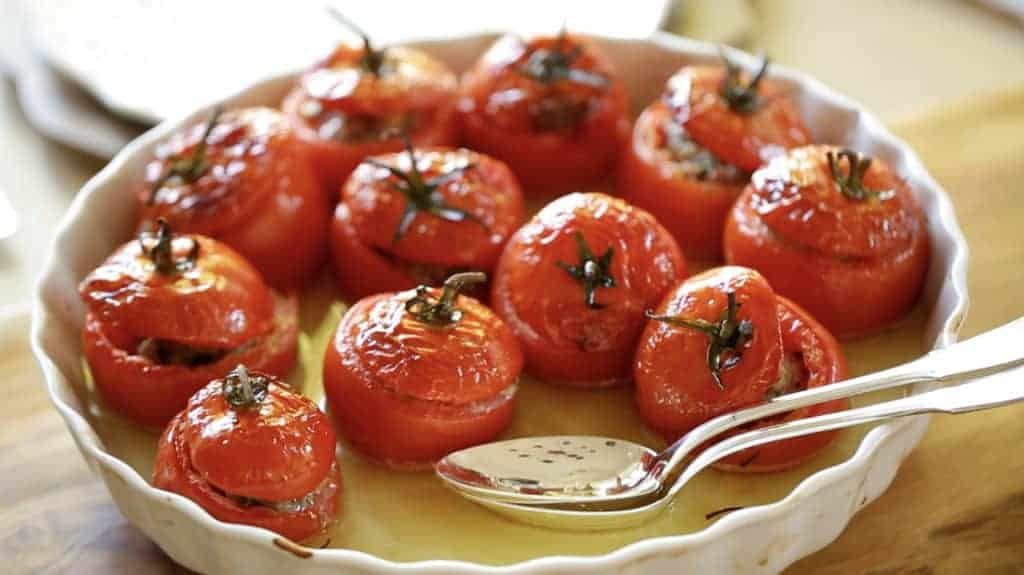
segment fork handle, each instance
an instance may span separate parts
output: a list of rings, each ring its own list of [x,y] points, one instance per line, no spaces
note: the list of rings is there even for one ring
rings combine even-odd
[[[755,446],[795,437],[889,419],[927,413],[940,413],[957,414],[1003,406],[1024,400],[1024,366],[1017,366],[992,374],[973,377],[968,382],[894,400],[866,406],[778,424],[736,435],[711,446],[694,459],[669,490],[669,496],[673,495],[698,472],[719,459]]]
[[[934,351],[916,360],[885,370],[836,383],[781,396],[756,406],[714,418],[693,429],[661,453],[658,458],[666,463],[656,471],[663,477],[672,473],[700,446],[716,436],[747,423],[778,414],[829,401],[852,397],[879,390],[903,387],[919,383],[940,382],[986,375],[1024,364],[1024,346],[1019,345],[1024,339],[1024,317],[946,348]]]

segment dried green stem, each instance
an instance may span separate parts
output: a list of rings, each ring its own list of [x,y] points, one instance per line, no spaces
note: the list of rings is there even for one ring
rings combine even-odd
[[[462,316],[462,311],[455,306],[458,295],[463,288],[468,285],[484,283],[487,279],[486,274],[481,272],[464,272],[451,275],[444,283],[440,297],[435,300],[430,294],[430,287],[422,285],[417,287],[415,295],[405,303],[405,310],[419,321],[433,325],[446,325],[459,321]]]
[[[173,241],[175,236],[171,231],[165,218],[159,218],[157,222],[158,229],[156,233],[143,232],[138,239],[142,253],[154,263],[157,273],[164,275],[174,275],[192,269],[197,261],[200,247],[198,241],[194,238],[189,238],[192,243],[189,253],[182,259],[175,259],[173,253]]]
[[[766,74],[770,63],[769,57],[763,56],[760,69],[748,83],[744,84],[742,80],[742,70],[728,58],[723,47],[719,44],[719,53],[726,66],[727,72],[720,86],[720,94],[734,112],[745,115],[753,114],[763,106],[764,102],[759,96],[758,87]]]
[[[836,154],[829,150],[826,155],[832,177],[841,193],[848,198],[855,201],[862,201],[873,199],[882,201],[890,198],[893,194],[892,190],[875,191],[867,188],[862,180],[870,167],[872,159],[849,149],[842,149]],[[840,159],[846,159],[848,168],[847,175],[843,175],[840,165]]]
[[[581,232],[575,231],[573,235],[577,248],[579,263],[575,265],[559,261],[555,263],[583,286],[585,304],[592,309],[600,309],[606,306],[596,301],[596,290],[603,287],[607,288],[616,287],[616,282],[611,273],[610,267],[614,249],[610,246],[599,258],[595,257]]]

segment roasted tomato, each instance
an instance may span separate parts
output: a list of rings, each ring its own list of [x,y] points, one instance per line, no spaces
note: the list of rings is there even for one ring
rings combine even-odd
[[[341,432],[355,448],[376,461],[398,468],[414,468],[429,464],[453,451],[491,440],[509,425],[513,412],[516,383],[524,362],[514,335],[502,321],[477,300],[457,293],[464,283],[486,281],[484,273],[466,272],[451,276],[440,290],[423,286],[405,292],[374,295],[359,301],[345,314],[325,355],[324,386],[330,409]]]
[[[403,145],[400,135],[405,134],[418,146],[455,146],[459,140],[455,108],[456,77],[445,64],[421,51],[403,47],[374,48],[366,34],[335,13],[342,22],[362,35],[363,44],[360,48],[343,44],[302,76],[283,102],[283,109],[311,151],[315,167],[330,198],[336,198],[343,182],[365,157],[400,151]]]
[[[192,397],[183,411],[170,422],[159,442],[153,477],[154,486],[189,498],[219,520],[265,528],[297,542],[322,532],[338,513],[341,473],[335,457],[336,438],[329,419],[312,402],[269,374],[248,371],[242,364],[222,379],[213,380]]]
[[[929,262],[929,239],[924,214],[908,187],[884,164],[850,151],[824,146],[811,146],[794,150],[754,173],[751,183],[730,213],[724,236],[726,261],[758,269],[778,292],[801,305],[839,337],[859,336],[876,331],[909,312],[921,292]]]
[[[406,152],[367,159],[352,175],[344,187],[342,200],[336,208],[330,234],[331,253],[337,279],[346,297],[357,298],[373,294],[411,289],[420,284],[438,285],[454,270],[490,271],[494,266],[506,241],[525,219],[522,193],[512,172],[501,162],[470,150],[437,148],[414,151],[410,145]]]
[[[734,166],[724,163],[692,139],[664,101],[659,100],[646,107],[636,122],[631,139],[620,161],[617,189],[619,195],[637,206],[658,214],[658,219],[674,236],[688,256],[703,260],[719,260],[722,254],[721,239],[726,217],[750,176]]]
[[[750,269],[723,266],[685,280],[665,297],[643,332],[634,363],[637,402],[644,421],[671,442],[688,431],[714,417],[766,401],[780,395],[839,381],[847,377],[845,359],[835,338],[796,304],[775,294],[763,276]],[[819,451],[835,437],[836,432],[827,432],[777,442],[743,451],[723,459],[717,467],[747,471],[771,471],[793,467]],[[848,405],[845,399],[801,409],[753,424],[760,426],[842,410]]]
[[[651,215],[621,200],[601,194],[570,194],[550,203],[512,237],[503,253],[496,270],[492,288],[492,305],[520,339],[527,361],[527,370],[538,378],[554,383],[591,387],[611,385],[630,379],[632,355],[645,321],[643,312],[657,303],[667,291],[687,274],[685,259],[672,237]]]
[[[464,144],[507,162],[518,177],[528,196],[560,194],[599,182],[614,169],[620,146],[628,136],[629,125],[627,92],[608,60],[595,47],[563,31],[558,36],[536,38],[528,42],[513,36],[502,37],[462,79],[458,106]]]
[[[84,352],[97,388],[106,402],[123,415],[152,429],[161,427],[186,405],[189,397],[213,379],[224,375],[240,362],[284,377],[295,366],[298,312],[296,298],[278,296],[267,287],[259,273],[236,252],[220,242],[199,235],[173,236],[162,219],[157,234],[143,233],[138,240],[125,244],[83,280],[78,290],[88,309],[82,336]]]
[[[725,57],[723,52],[724,67],[700,66],[686,66],[668,80],[664,99],[691,140],[708,151],[718,162],[728,164],[748,173],[755,170],[768,160],[783,153],[788,149],[811,143],[811,136],[796,107],[781,89],[765,76],[769,63],[766,57],[757,74],[752,78]]]
[[[250,261],[274,287],[283,290],[299,287],[318,271],[326,254],[326,237],[329,214],[328,202],[319,189],[307,156],[284,117],[278,112],[264,107],[222,112],[216,109],[208,121],[175,133],[155,150],[155,159],[146,167],[144,184],[139,191],[141,227],[149,230],[158,218],[165,218],[178,232],[199,234],[215,238],[233,247]]]

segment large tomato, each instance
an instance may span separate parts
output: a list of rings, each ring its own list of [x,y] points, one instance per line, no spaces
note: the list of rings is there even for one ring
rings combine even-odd
[[[872,333],[900,318],[912,308],[922,289],[929,262],[929,239],[924,214],[908,187],[882,162],[830,146],[811,146],[794,150],[754,173],[751,183],[730,213],[724,236],[725,260],[759,270],[778,292],[802,306],[840,338]]]
[[[146,167],[144,181],[139,190],[140,228],[151,229],[158,218],[165,218],[176,231],[213,237],[233,247],[250,261],[276,289],[285,290],[300,287],[318,271],[326,254],[326,237],[329,214],[328,202],[321,192],[306,153],[286,120],[279,112],[264,107],[222,112],[217,111],[206,121],[177,132],[156,148],[155,157]]]

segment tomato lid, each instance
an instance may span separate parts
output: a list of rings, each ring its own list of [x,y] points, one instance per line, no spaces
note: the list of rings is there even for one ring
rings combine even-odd
[[[89,310],[105,322],[114,324],[133,337],[167,340],[201,348],[232,349],[268,332],[273,328],[274,300],[260,274],[241,256],[226,245],[206,237],[193,235],[172,235],[168,232],[164,234],[143,234],[141,239],[125,243],[81,282],[79,291]],[[160,255],[160,245],[169,250],[168,255]]]
[[[725,67],[713,66],[685,66],[668,80],[663,98],[673,109],[676,116],[693,139],[724,161],[750,173],[770,159],[784,153],[786,149],[809,144],[811,136],[795,106],[770,79],[761,79],[752,89],[755,96],[750,110],[737,111],[723,95],[723,84],[729,76]],[[737,71],[739,82],[747,86],[751,82],[749,74]]]
[[[252,392],[248,398],[241,388],[241,370],[237,369],[224,378],[215,380],[194,395],[186,408],[182,434],[192,468],[208,482],[229,495],[278,502],[301,498],[316,489],[327,475],[335,459],[335,435],[329,420],[312,401],[293,391],[271,375],[256,372],[244,373]]]
[[[786,240],[836,258],[867,258],[884,256],[904,249],[916,234],[924,232],[923,214],[905,183],[894,174],[885,163],[831,146],[808,146],[794,150],[774,160],[753,174],[751,182],[753,208],[772,232]],[[864,171],[859,175],[850,172],[858,166]],[[859,185],[864,194],[851,190]],[[850,182],[852,175],[859,182]],[[833,165],[839,177],[833,174]]]
[[[516,382],[522,367],[523,359],[514,335],[492,311],[472,297],[458,296],[453,303],[460,313],[458,320],[435,325],[418,319],[407,308],[407,303],[418,295],[415,289],[394,294],[382,294],[360,300],[346,313],[337,331],[333,345],[348,368],[362,377],[367,385],[413,399],[461,405],[492,399]],[[427,289],[424,295],[435,299],[440,296],[440,289]]]

